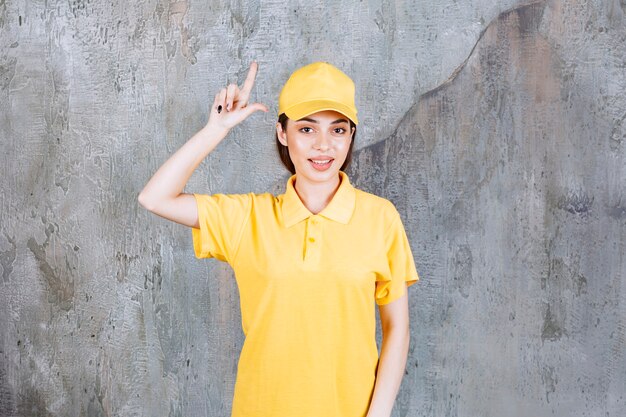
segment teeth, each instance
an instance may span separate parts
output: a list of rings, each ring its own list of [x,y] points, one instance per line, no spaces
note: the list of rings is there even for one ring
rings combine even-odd
[[[311,160],[313,162],[317,164],[325,164],[329,162],[330,160],[321,161]]]

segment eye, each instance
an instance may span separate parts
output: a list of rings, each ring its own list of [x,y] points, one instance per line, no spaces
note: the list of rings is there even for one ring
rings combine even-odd
[[[312,129],[309,127],[304,127],[298,130],[303,131],[303,129]],[[307,133],[309,132],[304,132]]]
[[[337,128],[334,130],[338,131],[336,130],[340,130],[342,131],[337,133],[345,133],[346,131],[346,129],[342,128]]]

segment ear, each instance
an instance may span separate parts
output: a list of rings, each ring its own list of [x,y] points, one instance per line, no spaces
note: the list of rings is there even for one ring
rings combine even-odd
[[[277,136],[281,144],[285,146],[288,146],[286,135],[287,134],[283,131],[282,126],[278,121],[276,124],[276,128]]]

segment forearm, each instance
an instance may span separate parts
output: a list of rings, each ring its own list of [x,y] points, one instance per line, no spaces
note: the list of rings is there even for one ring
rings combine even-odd
[[[408,329],[402,328],[393,328],[383,332],[383,337],[373,397],[366,417],[390,417],[393,407],[405,370],[410,340],[410,334]]]
[[[174,153],[156,172],[142,190],[139,196],[139,200],[144,207],[149,207],[157,204],[161,201],[175,198],[182,193],[189,179],[195,170],[202,161],[221,141],[228,134],[228,130],[221,130],[207,125],[193,136]]]

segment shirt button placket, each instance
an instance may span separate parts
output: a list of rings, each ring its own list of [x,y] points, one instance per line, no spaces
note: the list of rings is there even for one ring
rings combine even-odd
[[[319,236],[319,220],[314,217],[310,217],[308,220],[307,234],[306,241],[306,261],[311,262],[315,262],[318,258],[320,248],[318,236]]]

